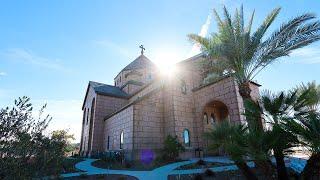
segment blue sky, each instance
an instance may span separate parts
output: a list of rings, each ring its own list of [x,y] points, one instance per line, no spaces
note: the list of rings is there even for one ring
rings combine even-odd
[[[203,28],[208,16],[214,7],[220,11],[223,3],[232,10],[243,3],[246,17],[255,9],[256,13],[254,27],[258,26],[266,15],[274,8],[280,6],[282,10],[269,32],[278,27],[283,22],[294,16],[307,12],[312,12],[320,16],[320,2],[316,1],[293,0],[287,1],[272,0],[256,1],[238,1],[218,0],[202,1],[198,0],[190,1],[174,1],[170,0],[158,1],[92,1],[72,0],[42,1],[38,0],[22,1],[0,1],[0,37],[0,107],[11,105],[16,97],[25,95],[31,97],[33,102],[36,107],[48,102],[48,111],[54,118],[51,124],[50,129],[68,128],[75,133],[78,140],[81,129],[81,105],[88,81],[92,80],[112,84],[114,76],[127,64],[136,58],[140,52],[138,46],[143,43],[146,48],[145,55],[155,62],[164,64],[173,63],[188,57],[191,51],[192,45],[185,36],[190,33],[199,33]],[[315,80],[320,83],[320,42],[297,51],[289,57],[283,58],[262,72],[256,79],[262,85],[262,89],[269,89],[276,91],[292,88],[302,82]],[[208,26],[210,32],[216,31],[216,25],[213,19]]]

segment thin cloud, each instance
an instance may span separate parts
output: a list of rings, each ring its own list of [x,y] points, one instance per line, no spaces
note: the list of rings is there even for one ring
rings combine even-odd
[[[206,21],[202,26],[200,32],[197,34],[202,37],[206,37],[208,33],[211,22],[212,17],[212,13],[208,13],[210,14],[208,15]],[[188,57],[189,57],[199,54],[201,52],[200,45],[197,43],[195,43],[192,48],[190,52],[189,53]]]
[[[320,54],[319,47],[307,47],[293,51],[290,55],[290,57],[297,59],[297,61],[291,61],[294,62],[305,64],[320,64]]]
[[[95,45],[106,49],[112,51],[116,52],[124,56],[125,56],[129,57],[130,55],[130,54],[126,49],[119,45],[111,41],[107,40],[94,40],[93,43]]]
[[[0,56],[5,59],[9,60],[13,60],[22,62],[26,64],[29,64],[38,66],[44,68],[56,70],[67,70],[58,62],[62,62],[61,61],[60,59],[52,59],[40,56],[32,52],[32,51],[21,48],[13,48],[11,49],[7,49],[0,52]]]
[[[8,74],[5,72],[0,72],[0,76],[6,76]]]

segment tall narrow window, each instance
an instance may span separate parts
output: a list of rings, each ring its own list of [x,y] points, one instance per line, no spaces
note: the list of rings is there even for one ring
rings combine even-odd
[[[187,86],[185,81],[183,80],[181,80],[180,85],[181,91],[184,95],[185,94],[187,93]]]
[[[211,124],[215,124],[215,120],[216,122],[214,114],[212,112],[211,114],[211,119],[210,117]]]
[[[188,129],[186,129],[183,131],[183,135],[184,143],[186,146],[190,146],[190,134]]]
[[[110,136],[108,136],[107,139],[107,150],[111,149],[110,148]]]
[[[208,119],[207,113],[204,113],[203,120],[208,124],[209,124]]]
[[[87,114],[86,121],[86,125],[88,125],[89,119],[89,110],[88,107],[86,112]]]
[[[123,149],[124,141],[124,135],[123,131],[121,131],[120,138],[120,149]]]
[[[86,109],[84,107],[83,114],[83,120],[82,124],[84,125],[86,121]]]

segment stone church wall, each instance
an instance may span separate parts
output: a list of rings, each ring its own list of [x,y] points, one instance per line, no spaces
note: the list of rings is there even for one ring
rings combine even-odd
[[[132,105],[114,115],[108,119],[104,121],[104,136],[101,136],[104,142],[103,143],[104,151],[108,151],[108,146],[107,148],[108,142],[108,136],[110,137],[109,142],[109,150],[120,150],[120,135],[123,130],[124,136],[124,144],[123,149],[126,150],[131,150],[132,148],[133,132],[133,107]]]
[[[98,151],[102,151],[104,150],[103,146],[104,128],[104,118],[122,107],[128,102],[126,101],[128,100],[119,98],[101,95],[97,95],[96,102],[95,118],[94,119],[95,122],[93,127],[94,131],[94,137],[92,146],[92,150]]]
[[[162,148],[164,137],[163,114],[163,105],[162,92],[163,91],[159,90],[152,93],[146,97],[142,100],[134,104],[134,150],[151,149],[157,149]]]
[[[217,82],[199,89],[195,90],[194,94],[195,108],[195,127],[197,130],[197,135],[198,141],[201,147],[203,138],[203,134],[206,130],[206,122],[204,122],[203,116],[205,107],[210,103],[214,101],[219,101],[226,105],[228,110],[229,116],[231,122],[240,122],[240,109],[238,101],[239,97],[235,88],[236,84],[233,78],[225,78]]]
[[[90,139],[89,134],[91,114],[91,107],[92,101],[95,97],[96,99],[96,94],[92,88],[90,87],[88,91],[88,93],[85,102],[83,111],[84,110],[87,112],[83,115],[85,116],[85,120],[82,132],[82,138],[83,144],[81,149],[86,152],[90,151],[91,147],[90,148],[88,147],[89,137]]]

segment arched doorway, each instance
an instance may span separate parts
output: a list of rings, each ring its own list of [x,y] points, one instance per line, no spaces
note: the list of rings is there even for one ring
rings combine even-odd
[[[229,115],[229,111],[227,106],[222,102],[217,100],[215,100],[206,104],[204,108],[203,109],[203,115],[202,113],[203,119],[202,121],[203,127],[204,134],[206,132],[209,132],[215,125],[224,121],[230,121]],[[204,153],[209,156],[212,155],[223,155],[225,154],[223,150],[221,149],[217,151],[210,151],[208,148],[209,143],[210,145],[210,140],[206,137],[204,137],[204,144],[205,151]]]
[[[217,123],[221,122],[224,120],[229,120],[229,112],[227,107],[223,102],[219,101],[213,101],[209,103],[204,107],[203,113],[204,117],[204,124],[209,124],[213,125]]]

